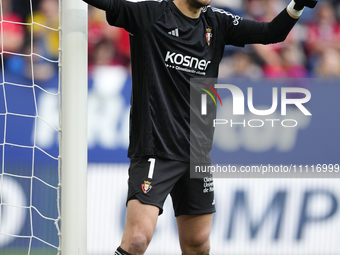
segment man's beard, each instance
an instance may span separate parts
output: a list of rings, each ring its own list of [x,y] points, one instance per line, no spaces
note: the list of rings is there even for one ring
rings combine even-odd
[[[187,0],[188,4],[193,7],[198,9],[208,5],[210,4],[210,1],[204,0]]]

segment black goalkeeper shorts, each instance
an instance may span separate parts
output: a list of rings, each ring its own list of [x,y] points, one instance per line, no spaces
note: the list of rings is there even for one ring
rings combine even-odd
[[[169,193],[172,198],[174,211],[176,217],[180,215],[198,215],[211,213],[215,212],[215,205],[213,179],[210,173],[205,177],[200,179],[194,178],[190,178],[190,164],[186,163],[157,157],[144,157],[131,159],[129,170],[128,191],[127,201],[134,199],[138,199],[141,203],[156,206],[160,209],[159,215],[163,213],[163,206],[166,199]]]

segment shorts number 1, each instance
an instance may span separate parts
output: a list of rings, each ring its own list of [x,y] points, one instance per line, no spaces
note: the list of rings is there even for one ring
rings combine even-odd
[[[154,169],[155,165],[155,158],[149,158],[148,162],[150,162],[149,172],[148,174],[148,178],[151,179],[153,178]]]

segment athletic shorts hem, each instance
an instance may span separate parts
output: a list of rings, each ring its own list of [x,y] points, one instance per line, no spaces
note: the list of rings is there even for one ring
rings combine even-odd
[[[202,215],[206,214],[215,213],[216,211],[215,207],[210,209],[204,210],[199,210],[191,211],[183,212],[175,213],[175,217],[183,215]]]
[[[127,200],[127,202],[131,200],[136,199],[143,204],[155,206],[159,208],[159,214],[160,216],[163,212],[163,206],[161,204],[154,202],[150,202],[145,200],[140,197],[140,193],[138,192],[136,192],[136,193],[130,196]]]

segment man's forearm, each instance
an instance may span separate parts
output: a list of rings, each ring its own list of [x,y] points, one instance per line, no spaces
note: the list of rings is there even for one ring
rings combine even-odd
[[[296,18],[290,16],[288,10],[284,10],[270,22],[268,24],[267,40],[268,40],[265,44],[271,43],[275,43],[284,41],[295,24],[297,20]]]
[[[95,7],[100,9],[105,10],[109,9],[110,3],[112,1],[108,0],[82,0],[85,2]]]
[[[297,20],[301,15],[305,7],[314,8],[318,0],[292,0],[286,9],[277,16],[273,21],[268,24],[268,39],[270,43],[280,42],[284,40],[294,25]]]

